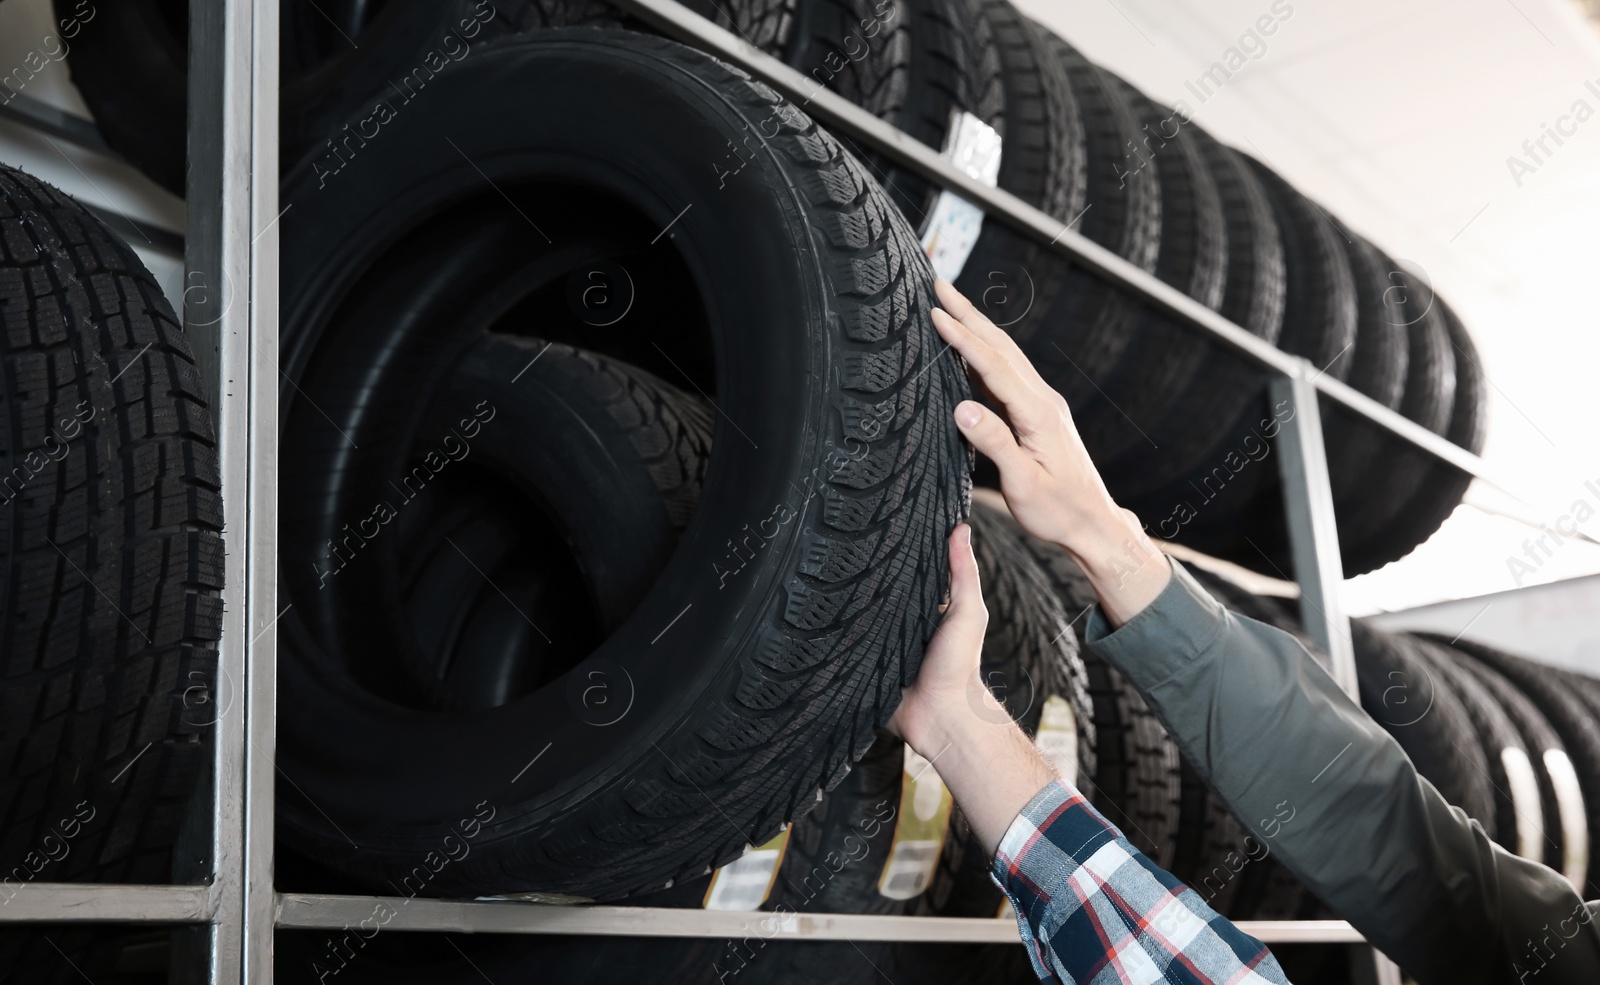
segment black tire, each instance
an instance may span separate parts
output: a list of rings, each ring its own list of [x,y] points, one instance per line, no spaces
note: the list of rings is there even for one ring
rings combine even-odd
[[[1003,509],[976,501],[972,512],[973,544],[989,614],[979,677],[1028,735],[1036,735],[1045,704],[1052,696],[1064,700],[1072,715],[1076,733],[1076,763],[1068,779],[1076,785],[1094,775],[1096,736],[1086,670],[1067,616],[1048,579],[1025,545],[1026,535]],[[990,877],[989,859],[957,807],[927,899],[933,912],[947,916],[994,917],[1006,899]]]
[[[1346,565],[1347,574],[1371,570],[1404,556],[1431,537],[1459,505],[1473,477],[1408,446],[1401,448],[1396,465],[1408,475],[1420,469],[1422,473],[1415,492],[1383,527],[1381,533],[1364,543],[1358,542],[1351,562]],[[1433,298],[1434,306],[1450,340],[1454,379],[1452,403],[1446,439],[1474,453],[1481,452],[1486,438],[1487,384],[1473,343],[1464,325],[1443,299]]]
[[[825,86],[928,146],[940,150],[946,138],[953,111],[967,111],[997,130],[1004,122],[999,62],[986,21],[978,16],[970,0],[900,0],[890,3],[861,0],[800,0],[792,5],[792,21],[783,40],[764,47],[818,85]],[[844,137],[841,141],[866,164],[913,227],[921,229],[936,191],[927,180]],[[770,3],[746,1],[732,5],[739,22],[760,22]]]
[[[1143,127],[1132,159],[1160,159],[1160,243],[1155,272],[1159,278],[1216,311],[1221,308],[1227,283],[1228,240],[1222,197],[1204,155],[1199,134],[1174,110],[1159,105],[1118,80]],[[1140,411],[1128,413],[1158,448],[1170,443],[1196,410],[1191,400],[1202,384],[1201,369],[1213,347],[1204,339],[1153,306],[1140,306],[1135,333],[1123,358],[1124,365],[1135,366],[1143,382]],[[1143,479],[1166,468],[1166,456],[1151,455],[1142,436],[1116,453],[1095,452],[1109,486],[1120,489],[1133,478]]]
[[[1414,638],[1375,629],[1361,620],[1350,621],[1362,708],[1395,738],[1422,776],[1431,782],[1447,800],[1479,823],[1491,839],[1496,837],[1495,808],[1484,754],[1473,734],[1471,722],[1459,696],[1418,652]]]
[[[538,981],[577,985],[618,981],[720,985],[716,961],[720,941],[654,937],[629,938],[532,934],[372,932],[381,916],[349,929],[278,931],[274,943],[274,985],[321,985],[336,981],[344,985],[465,985]],[[734,944],[758,949],[761,932],[753,918],[750,941]]]
[[[542,8],[560,7],[563,22],[615,19],[597,4],[571,0],[513,0],[496,5],[472,0],[425,4],[395,0],[367,17],[368,4],[319,4],[291,0],[282,5],[280,67],[282,83],[280,124],[281,158],[286,169],[308,151],[336,169],[347,155],[362,151],[371,137],[339,128],[357,105],[398,81],[408,102],[448,63],[464,59],[483,42],[536,20]],[[177,195],[185,195],[187,128],[188,4],[182,0],[131,0],[99,7],[81,0],[52,0],[59,24],[79,23],[72,33],[63,25],[61,37],[70,39],[70,74],[108,145],[158,184]]]
[[[1329,376],[1342,380],[1349,370],[1348,349],[1354,346],[1357,323],[1356,301],[1350,266],[1339,231],[1323,211],[1266,167],[1246,157],[1271,202],[1284,251],[1286,293],[1282,332],[1276,342],[1285,352],[1306,357]],[[1260,571],[1279,575],[1290,567],[1278,468],[1235,453],[1239,469],[1219,460],[1205,466],[1227,478],[1182,531],[1181,541],[1198,549]],[[1236,450],[1245,444],[1245,436],[1258,430],[1258,422],[1253,414],[1236,423],[1223,447]]]
[[[1460,699],[1484,757],[1495,808],[1494,827],[1498,841],[1507,851],[1542,862],[1546,849],[1542,837],[1546,825],[1536,774],[1520,731],[1494,695],[1475,674],[1461,668],[1462,657],[1437,643],[1421,637],[1412,640],[1415,650]]]
[[[973,0],[992,38],[1000,69],[1003,112],[998,129],[1004,141],[997,186],[1065,223],[1077,217],[1086,203],[1087,171],[1084,128],[1071,86],[1044,33],[1006,0]],[[1046,322],[1046,314],[1062,284],[1067,266],[1054,250],[1000,222],[985,222],[956,286],[997,325],[1026,345]]]
[[[1600,895],[1600,859],[1595,850],[1600,834],[1600,811],[1593,806],[1600,803],[1600,721],[1577,694],[1548,667],[1479,643],[1457,640],[1453,646],[1492,669],[1508,680],[1529,699],[1557,733],[1574,769],[1585,807],[1587,827],[1587,875],[1582,892],[1586,896]]]
[[[843,782],[823,796],[815,809],[795,823],[766,909],[793,914],[857,913],[902,914],[914,911],[919,900],[893,899],[878,890],[894,839],[906,764],[904,743],[883,732]],[[894,945],[884,942],[844,942],[816,942],[806,947],[742,948],[737,944],[725,948],[718,967],[744,980],[773,985],[807,985],[820,981],[869,985],[877,979],[879,967],[887,962]]]
[[[0,166],[0,510],[0,676],[0,864],[8,898],[33,881],[166,882],[173,876],[173,848],[185,807],[205,760],[203,741],[230,694],[215,681],[223,579],[222,502],[208,391],[196,370],[189,342],[152,276],[129,248],[71,198],[20,171]],[[8,932],[0,942],[0,966],[49,978],[59,953],[30,932]],[[60,945],[91,935],[58,927]]]
[[[1150,349],[1151,339],[1135,339],[1142,308],[1134,298],[1076,264],[1066,264],[1061,285],[1037,333],[1024,343],[1024,350],[1046,381],[1068,399],[1087,447],[1097,459],[1109,457],[1133,445],[1148,443],[1139,426],[1152,421],[1152,407],[1162,400],[1163,377],[1170,374],[1162,352]],[[1144,161],[1129,161],[1129,148],[1139,146],[1143,126],[1119,80],[1089,61],[1058,36],[1035,24],[1067,76],[1083,125],[1087,156],[1085,210],[1076,228],[1082,234],[1146,271],[1155,272],[1161,240],[1160,164],[1154,155]]]
[[[1392,410],[1399,410],[1410,355],[1403,292],[1394,281],[1403,274],[1380,251],[1340,224],[1352,271],[1359,318],[1356,343],[1348,354],[1350,385]],[[1347,577],[1365,570],[1358,554],[1359,541],[1353,534],[1380,491],[1364,480],[1375,470],[1388,466],[1383,431],[1331,401],[1325,403],[1325,444],[1341,541],[1341,555]]]
[[[1220,346],[1208,345],[1207,355],[1189,383],[1175,413],[1151,436],[1161,450],[1160,456],[1130,453],[1110,466],[1114,496],[1141,516],[1162,538],[1183,540],[1190,510],[1213,510],[1212,504],[1196,500],[1195,488],[1204,488],[1212,469],[1224,464],[1226,451],[1241,447],[1240,421],[1249,424],[1264,406],[1265,375],[1247,361]],[[1261,181],[1242,156],[1190,123],[1191,133],[1203,156],[1221,199],[1226,226],[1226,279],[1221,314],[1257,336],[1275,343],[1282,330],[1285,301],[1284,252],[1273,211]]]
[[[967,452],[948,415],[967,388],[957,360],[941,359],[929,317],[931,275],[910,231],[855,162],[809,120],[769,90],[708,57],[664,39],[584,28],[494,45],[432,80],[430,94],[384,127],[383,153],[354,157],[336,195],[323,195],[308,161],[286,180],[284,222],[284,436],[305,454],[283,477],[285,594],[304,603],[284,617],[280,688],[297,715],[280,725],[280,765],[293,783],[279,803],[285,835],[376,886],[401,877],[450,825],[498,810],[469,859],[440,871],[426,892],[542,890],[610,900],[697,876],[769,837],[842,778],[892,712],[936,623],[948,565],[943,539],[965,509]],[[557,680],[517,700],[465,717],[390,701],[357,683],[353,653],[330,649],[317,630],[309,572],[343,517],[382,496],[387,465],[408,461],[409,428],[437,378],[477,330],[536,321],[541,335],[577,334],[612,356],[626,351],[716,394],[719,431],[699,510],[664,572],[631,616],[590,658],[633,689],[631,713],[610,728],[589,728]],[[669,319],[643,338],[627,324],[601,333],[551,302],[564,277],[610,254],[636,263],[634,306]],[[704,165],[734,138],[771,133],[718,174]],[[649,175],[626,168],[643,146],[656,151]],[[761,322],[760,334],[727,330]]]
[[[1533,761],[1539,786],[1544,852],[1540,860],[1556,871],[1575,876],[1580,882],[1586,877],[1588,846],[1586,811],[1580,792],[1564,782],[1571,771],[1571,761],[1556,731],[1523,692],[1496,671],[1451,644],[1449,648],[1461,670],[1477,678],[1494,697],[1516,726]],[[1564,775],[1553,777],[1553,769]],[[1574,854],[1568,858],[1569,847]]]
[[[307,608],[307,622],[338,651],[357,652],[361,641],[404,626],[395,645],[365,670],[371,690],[416,707],[461,712],[498,707],[578,664],[631,614],[665,568],[698,502],[710,456],[712,409],[644,371],[597,354],[540,339],[486,333],[475,340],[437,388],[414,428],[416,446],[451,449],[450,435],[458,435],[462,476],[444,472],[422,484],[401,460],[382,470],[408,497],[395,508],[394,531],[366,546],[319,574],[318,600]],[[530,522],[519,515],[526,497],[563,521],[555,526]]]

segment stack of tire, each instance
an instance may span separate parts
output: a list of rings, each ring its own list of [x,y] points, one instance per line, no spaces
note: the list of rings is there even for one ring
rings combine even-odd
[[[735,0],[687,5],[931,147],[942,147],[961,112],[994,128],[1003,142],[998,184],[1255,334],[1474,453],[1483,442],[1485,390],[1473,344],[1460,320],[1420,273],[1390,258],[1252,157],[1220,144],[1179,109],[1158,105],[1002,0]],[[1068,401],[1112,491],[1158,535],[1271,574],[1290,569],[1278,474],[1268,443],[1293,410],[1267,404],[1265,373],[1000,222],[986,222],[956,284],[1018,340]],[[433,79],[475,63],[492,40],[555,26],[643,26],[597,0],[520,0],[500,5],[456,0],[446,4],[346,4],[330,12],[304,1],[284,4],[282,142],[285,165],[303,160],[327,185],[363,157],[392,155],[383,137],[398,116],[438,110]],[[182,188],[183,5],[141,0],[104,13],[74,45],[73,76],[112,145],[175,191]],[[1468,477],[1325,401],[1325,432],[1345,573],[1355,575],[1402,557],[1432,534],[1461,500]],[[936,196],[927,181],[851,144],[913,228],[926,224]],[[758,139],[745,131],[699,163],[723,180],[740,171]],[[645,148],[634,134],[630,157]],[[1379,470],[1384,484],[1363,481]]]
[[[639,899],[702,906],[713,872],[789,831],[782,865],[761,906],[796,905],[805,872],[824,866],[868,806],[900,798],[905,752],[882,732],[936,625],[949,567],[943,538],[968,509],[970,457],[949,417],[968,385],[930,327],[931,271],[913,232],[935,191],[867,152],[857,156],[767,87],[693,49],[633,30],[606,7],[579,2],[346,5],[330,13],[286,3],[282,306],[279,827],[287,848],[346,885],[413,895],[523,894],[556,901]],[[1000,0],[921,0],[899,5],[806,0],[709,5],[706,12],[922,141],[938,147],[959,110],[1003,135],[999,185],[1416,420],[1475,442],[1481,396],[1451,360],[1471,347],[1437,300],[1409,294],[1398,325],[1381,255],[1334,228],[1267,170],[1184,123],[1128,181],[1122,147],[1169,116]],[[204,400],[170,311],[93,220],[36,218],[65,205],[17,177],[28,256],[7,257],[7,303],[19,299],[18,407],[59,409],[50,394],[105,383],[105,419],[140,418],[95,446],[94,468],[127,470],[122,505],[89,502],[88,459],[65,458],[58,481],[6,555],[6,577],[66,593],[68,564],[133,618],[121,629],[82,588],[80,630],[35,646],[5,688],[13,773],[3,806],[34,832],[61,800],[149,774],[142,802],[116,815],[129,828],[93,855],[97,867],[149,850],[125,877],[160,880],[199,759],[197,739],[213,652],[221,522]],[[1262,378],[1138,303],[994,222],[985,224],[959,283],[1009,328],[1068,397],[1115,490],[1159,526],[1169,493],[1209,474],[1261,416]],[[1050,697],[1069,710],[1073,767],[1097,804],[1157,861],[1198,884],[1247,844],[1123,677],[1073,646],[1091,595],[1069,562],[982,508],[973,515],[996,618],[984,668],[1016,719],[1037,730]],[[182,104],[182,7],[151,0],[102,11],[73,47],[73,75],[109,140],[174,188],[173,138],[148,139]],[[1384,491],[1338,488],[1347,562],[1400,555],[1432,531],[1460,495],[1454,479],[1362,432],[1329,427],[1333,472],[1361,475],[1381,460],[1395,480]],[[807,907],[862,912],[995,913],[999,902],[959,817],[948,826],[925,890],[902,899],[862,866]],[[1275,472],[1254,462],[1177,535],[1249,565],[1282,561]],[[1292,916],[1308,905],[1270,861],[1219,887],[1213,902],[1235,916]],[[777,982],[843,965],[831,944],[760,963]],[[584,949],[520,942],[505,960],[526,961],[589,960]],[[41,442],[36,421],[16,419],[6,452],[13,458]],[[51,765],[65,747],[91,767],[65,785]],[[53,271],[70,252],[38,239],[54,228],[83,270]],[[142,100],[139,86],[160,84],[172,99]],[[138,765],[136,739],[163,748]],[[1268,553],[1243,555],[1241,529]]]

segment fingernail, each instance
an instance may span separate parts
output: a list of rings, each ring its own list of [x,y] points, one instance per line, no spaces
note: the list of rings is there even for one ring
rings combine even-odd
[[[948,317],[948,313],[938,306],[936,305],[930,309],[933,314]]]
[[[981,407],[974,401],[962,401],[955,410],[954,415],[959,426],[964,429],[969,429],[975,426],[981,419]]]
[[[965,546],[970,547],[972,535],[972,527],[968,524],[963,525],[962,539]]]

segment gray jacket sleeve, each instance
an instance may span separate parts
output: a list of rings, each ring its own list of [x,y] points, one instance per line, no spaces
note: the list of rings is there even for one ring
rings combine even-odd
[[[1155,602],[1114,632],[1096,607],[1085,632],[1090,650],[1127,675],[1150,704],[1184,754],[1239,819],[1316,895],[1423,985],[1473,983],[1600,983],[1600,902],[1586,904],[1561,875],[1541,864],[1514,856],[1490,841],[1478,824],[1450,805],[1414,767],[1395,741],[1336,685],[1293,636],[1224,609],[1174,560],[1174,577]]]

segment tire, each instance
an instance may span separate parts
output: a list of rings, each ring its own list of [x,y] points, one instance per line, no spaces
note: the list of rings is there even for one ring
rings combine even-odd
[[[1065,223],[1077,218],[1087,201],[1087,167],[1084,127],[1071,86],[1044,33],[1006,0],[971,0],[992,37],[1000,71],[1003,114],[998,128],[1004,141],[997,186]],[[1026,346],[1041,329],[1068,267],[1053,250],[999,222],[985,222],[956,286],[996,324]]]
[[[1181,540],[1188,525],[1178,521],[1192,510],[1216,508],[1205,501],[1195,504],[1194,492],[1223,460],[1227,450],[1239,447],[1241,424],[1264,408],[1265,375],[1244,359],[1209,343],[1207,355],[1186,389],[1177,413],[1159,433],[1152,434],[1162,451],[1158,465],[1149,455],[1127,456],[1111,468],[1117,481],[1111,492],[1168,539]],[[1285,300],[1284,250],[1271,206],[1261,181],[1240,153],[1221,144],[1196,125],[1190,132],[1199,146],[1222,202],[1227,246],[1226,278],[1221,314],[1259,337],[1275,344],[1282,330]]]
[[[1047,382],[1068,400],[1088,450],[1099,460],[1148,441],[1139,425],[1153,423],[1152,405],[1161,401],[1162,377],[1172,371],[1162,364],[1163,353],[1150,349],[1150,339],[1135,339],[1142,307],[1134,298],[1076,264],[1065,264],[1062,282],[1039,330],[1022,348]],[[1117,79],[1088,60],[1059,37],[1035,24],[1067,78],[1084,127],[1087,164],[1086,200],[1077,231],[1149,273],[1156,270],[1161,238],[1161,185],[1158,159],[1129,161],[1128,148],[1139,146],[1142,124]]]
[[[36,881],[167,882],[173,876],[173,849],[183,814],[206,759],[203,742],[229,693],[215,681],[223,579],[222,512],[216,444],[207,395],[180,325],[149,272],[126,245],[64,193],[17,170],[0,166],[0,509],[0,676],[0,861],[8,898]],[[0,966],[26,970],[45,982],[59,955],[30,932],[8,931],[0,942]],[[95,935],[63,928],[57,938],[63,947]]]
[[[1581,793],[1574,784],[1563,783],[1571,774],[1571,761],[1558,735],[1534,704],[1515,686],[1498,672],[1451,645],[1449,649],[1461,671],[1477,678],[1495,697],[1516,726],[1533,761],[1539,786],[1544,852],[1540,860],[1553,869],[1581,883],[1586,876],[1588,847],[1586,812]]]
[[[1570,760],[1585,809],[1587,828],[1585,895],[1596,895],[1600,880],[1600,861],[1594,847],[1600,834],[1600,811],[1592,806],[1600,803],[1600,719],[1593,715],[1582,698],[1544,666],[1481,644],[1457,640],[1454,647],[1500,674],[1525,695],[1555,730]]]
[[[357,105],[397,82],[407,87],[401,95],[409,102],[447,62],[461,60],[488,38],[509,32],[545,7],[565,7],[563,19],[572,23],[582,14],[600,19],[615,18],[577,0],[516,0],[496,6],[476,0],[449,0],[445,4],[385,3],[369,18],[364,4],[319,4],[289,0],[281,10],[281,159],[287,167],[308,152],[339,167],[344,156],[364,149],[368,138],[338,128]],[[82,0],[52,0],[59,24],[79,23],[70,35],[63,25],[62,37],[71,39],[70,74],[108,145],[152,180],[181,198],[186,192],[188,5],[180,0],[133,0],[97,7]]]
[[[1354,345],[1357,325],[1356,298],[1350,267],[1339,231],[1319,208],[1260,163],[1246,157],[1271,202],[1284,251],[1286,293],[1282,332],[1276,341],[1283,351],[1307,358],[1329,376],[1342,380],[1350,369],[1346,351]],[[1271,575],[1291,568],[1278,467],[1263,467],[1262,462],[1244,462],[1237,470],[1219,459],[1208,463],[1213,472],[1220,467],[1228,479],[1181,532],[1184,544]],[[1244,444],[1246,435],[1256,430],[1256,419],[1249,417],[1236,423],[1224,448],[1237,449]]]
[[[904,743],[884,732],[842,783],[823,796],[814,810],[795,823],[766,909],[795,914],[859,913],[874,914],[902,914],[914,911],[918,900],[898,900],[880,894],[879,887],[894,839],[906,761]],[[737,945],[725,948],[716,971],[766,985],[808,985],[817,981],[870,985],[893,951],[890,942],[814,942],[804,947],[746,947],[747,958]]]
[[[1222,198],[1201,147],[1201,135],[1178,119],[1176,111],[1158,105],[1119,79],[1119,84],[1143,125],[1134,159],[1160,158],[1160,241],[1155,273],[1160,279],[1214,310],[1220,310],[1227,282],[1227,228]],[[1212,346],[1193,330],[1180,325],[1155,307],[1141,305],[1125,365],[1135,366],[1143,381],[1141,410],[1129,412],[1157,447],[1169,444],[1193,415],[1192,397],[1202,386],[1201,367],[1207,362]],[[1149,454],[1140,436],[1116,454],[1095,454],[1109,485],[1117,489],[1150,473],[1162,473],[1166,459]]]
[[[1414,639],[1415,649],[1461,701],[1484,756],[1495,806],[1494,825],[1498,842],[1511,853],[1542,862],[1545,854],[1544,831],[1546,826],[1536,770],[1520,732],[1493,692],[1485,688],[1480,678],[1461,668],[1462,657],[1425,637]]]
[[[1495,809],[1484,753],[1474,736],[1467,710],[1442,675],[1434,672],[1410,636],[1379,631],[1360,620],[1351,620],[1361,707],[1395,738],[1420,773],[1450,802],[1480,824],[1491,839],[1496,838]]]
[[[1086,671],[1068,618],[1045,573],[1027,550],[1026,535],[1002,508],[975,501],[972,514],[973,544],[990,616],[985,636],[980,677],[1027,735],[1036,736],[1046,701],[1053,696],[1065,700],[1076,730],[1076,765],[1068,779],[1075,784],[1094,775],[1096,736]],[[928,899],[931,912],[946,916],[994,917],[1000,911],[1006,897],[991,879],[988,855],[972,834],[958,806],[951,823]]]
[[[1361,572],[1374,569],[1402,557],[1431,537],[1460,504],[1473,477],[1408,446],[1399,449],[1396,466],[1408,475],[1420,469],[1422,473],[1415,492],[1385,525],[1382,534],[1358,545],[1347,571]],[[1442,299],[1433,298],[1434,306],[1450,340],[1454,379],[1450,424],[1444,433],[1448,440],[1476,454],[1481,452],[1486,438],[1487,387],[1473,342],[1459,318]]]
[[[998,130],[1004,111],[999,62],[987,24],[967,0],[901,0],[895,4],[862,0],[797,0],[792,11],[793,22],[782,45],[769,46],[770,54],[929,147],[943,148],[954,112],[968,112]],[[912,227],[921,229],[938,191],[927,180],[842,136],[841,140],[878,179]],[[766,3],[740,4],[762,10]],[[865,49],[858,57],[851,41]]]
[[[967,388],[957,361],[941,359],[929,317],[932,278],[910,231],[855,162],[806,117],[739,73],[673,42],[624,32],[579,29],[505,41],[438,75],[426,99],[384,127],[382,153],[353,157],[330,197],[307,161],[286,179],[284,240],[284,439],[306,452],[283,476],[285,594],[302,603],[285,616],[280,685],[296,716],[280,725],[283,830],[307,851],[376,886],[401,877],[454,825],[484,826],[470,859],[440,871],[425,892],[540,891],[612,900],[696,877],[770,837],[841,780],[893,711],[937,622],[948,564],[943,538],[966,509],[968,454],[948,415]],[[343,519],[386,495],[388,469],[413,463],[414,417],[476,331],[534,321],[545,337],[593,339],[591,347],[716,396],[718,435],[698,510],[661,577],[586,666],[635,696],[624,719],[597,729],[565,689],[570,673],[508,703],[464,715],[396,702],[363,684],[361,654],[387,652],[395,627],[354,652],[330,646],[310,576]],[[635,319],[597,328],[552,302],[563,283],[608,256],[633,264]],[[704,164],[755,125],[776,136],[715,172]],[[656,148],[649,175],[631,168],[639,147]],[[647,337],[631,328],[661,313]],[[536,81],[538,98],[513,98]]]
[[[340,651],[352,652],[396,623],[404,627],[396,643],[367,674],[381,677],[382,694],[413,706],[460,712],[496,708],[574,666],[626,621],[666,566],[698,502],[711,454],[712,409],[642,370],[563,344],[490,332],[476,338],[440,384],[414,429],[417,446],[450,450],[451,435],[462,435],[454,450],[471,471],[462,480],[448,473],[421,484],[400,460],[383,470],[409,497],[395,508],[393,536],[373,540],[374,558],[351,557],[318,573],[317,601],[307,611],[314,631]],[[518,520],[524,496],[563,520],[557,528]]]
[[[1348,355],[1350,385],[1392,410],[1398,410],[1404,389],[1409,353],[1403,292],[1394,281],[1399,272],[1390,260],[1369,243],[1340,224],[1352,271],[1358,311],[1357,342]],[[1358,541],[1353,534],[1377,492],[1362,479],[1387,465],[1383,431],[1330,400],[1325,406],[1325,442],[1346,576],[1359,573]]]

